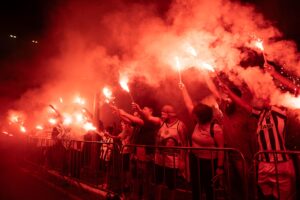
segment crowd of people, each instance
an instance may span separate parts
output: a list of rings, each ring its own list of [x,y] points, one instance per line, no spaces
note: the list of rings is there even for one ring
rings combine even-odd
[[[125,190],[131,186],[131,179],[135,180],[134,184],[137,188],[141,200],[149,197],[150,182],[155,183],[155,199],[161,199],[162,193],[162,183],[168,187],[168,199],[175,199],[177,184],[181,179],[190,184],[193,199],[197,200],[203,197],[208,200],[215,199],[215,186],[225,187],[224,182],[224,177],[230,167],[232,188],[228,190],[230,199],[241,199],[244,191],[241,179],[245,167],[250,167],[255,152],[264,151],[258,158],[257,180],[259,199],[296,199],[296,174],[294,164],[290,155],[284,153],[287,149],[285,144],[286,120],[286,109],[281,105],[270,105],[270,99],[254,99],[252,105],[246,101],[240,88],[234,87],[214,73],[206,75],[206,83],[218,103],[214,106],[208,105],[204,101],[194,103],[184,83],[180,82],[178,86],[178,92],[182,94],[182,98],[193,124],[193,131],[188,131],[189,129],[181,119],[173,105],[166,104],[162,107],[160,116],[154,116],[152,107],[147,106],[141,107],[138,103],[132,102],[133,113],[129,113],[113,104],[109,104],[111,111],[120,118],[121,126],[121,132],[117,134],[101,129],[98,133],[104,142],[119,141],[121,148],[122,168],[124,172],[122,180]],[[265,64],[264,71],[292,89],[298,88],[287,79],[276,72],[272,65]],[[238,149],[245,157],[247,166],[243,166],[237,155],[224,153],[227,147]],[[257,141],[258,147],[253,146],[252,140]],[[150,175],[150,170],[154,170],[154,176]],[[242,116],[248,120],[238,120]],[[102,159],[109,161],[108,156]]]

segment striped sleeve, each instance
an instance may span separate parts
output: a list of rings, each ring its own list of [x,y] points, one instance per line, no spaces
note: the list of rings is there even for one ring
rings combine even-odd
[[[287,118],[286,113],[286,108],[279,107],[275,106],[272,106],[271,109],[271,111],[279,117],[283,119],[286,119]]]
[[[252,117],[253,116],[257,118],[259,118],[260,114],[261,116],[262,110],[256,109],[257,108],[252,108],[252,112],[251,110]]]

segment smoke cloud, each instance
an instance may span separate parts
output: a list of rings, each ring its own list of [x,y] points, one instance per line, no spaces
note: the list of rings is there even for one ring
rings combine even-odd
[[[266,57],[282,66],[293,74],[300,75],[299,66],[299,55],[294,42],[285,40],[283,34],[267,20],[251,5],[229,0],[203,0],[199,1],[189,0],[175,0],[164,4],[162,10],[162,2],[150,3],[146,1],[69,1],[57,9],[50,18],[48,37],[42,41],[46,44],[39,57],[41,67],[38,72],[43,78],[43,83],[41,87],[34,90],[27,91],[17,103],[15,108],[27,111],[32,115],[39,116],[39,110],[50,104],[58,104],[59,98],[63,98],[67,102],[71,102],[74,96],[79,95],[86,99],[88,109],[92,111],[94,94],[101,92],[103,86],[111,86],[121,106],[131,102],[118,85],[119,75],[125,75],[129,77],[129,86],[136,101],[142,104],[155,104],[159,107],[167,103],[177,105],[180,113],[185,111],[178,87],[178,69],[175,65],[180,65],[182,77],[195,101],[203,98],[210,93],[205,84],[203,77],[207,75],[204,65],[209,64],[217,71],[221,71],[227,74],[230,80],[240,86],[244,80],[256,97],[264,97],[271,94],[272,103],[281,104],[285,95],[274,84],[273,79],[267,74],[262,72],[258,65],[253,67],[241,67],[241,62],[251,58],[249,52],[241,49],[250,49],[260,56],[261,52],[253,45],[253,41],[259,39],[263,40]],[[285,102],[286,106],[295,106]]]

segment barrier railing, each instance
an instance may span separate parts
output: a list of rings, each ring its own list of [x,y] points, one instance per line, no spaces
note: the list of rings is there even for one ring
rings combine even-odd
[[[143,145],[130,145],[120,146],[115,143],[109,143],[93,141],[58,140],[28,137],[26,159],[34,163],[47,169],[53,170],[61,174],[91,185],[99,189],[116,193],[121,194],[128,199],[172,199],[172,195],[177,197],[174,199],[194,199],[195,195],[200,199],[254,199],[248,195],[253,195],[255,199],[262,199],[261,192],[256,188],[262,188],[264,183],[262,178],[269,178],[273,181],[272,192],[273,196],[279,199],[285,199],[287,195],[291,195],[295,199],[300,197],[293,188],[299,187],[300,163],[300,151],[270,151],[258,152],[254,157],[252,169],[253,169],[255,179],[250,178],[244,157],[241,152],[236,149],[230,148],[206,148],[151,146]],[[215,159],[219,151],[224,153],[224,174],[217,176]],[[266,162],[260,160],[261,156],[267,153],[274,158],[272,162],[265,164]],[[268,174],[262,177],[262,166],[273,170],[273,174]],[[201,155],[206,155],[206,164],[200,159]],[[281,155],[286,155],[287,161],[283,161]],[[202,179],[206,174],[210,180]],[[254,191],[249,192],[249,188],[254,189]],[[206,194],[212,190],[212,194]],[[288,180],[289,186],[285,181]]]
[[[241,152],[232,148],[204,148],[182,147],[149,146],[145,145],[126,145],[121,148],[122,162],[122,193],[129,199],[173,199],[176,195],[176,199],[205,199],[204,196],[208,199],[248,199],[248,178],[245,159]],[[224,175],[218,175],[215,173],[217,168],[215,160],[217,152],[224,152]],[[128,152],[131,152],[131,161],[124,160]],[[205,160],[209,163],[208,167],[203,167]],[[202,155],[206,155],[206,159],[197,159]],[[239,162],[241,164],[239,168],[235,168]],[[203,175],[207,178],[202,179]],[[237,191],[237,186],[240,187]],[[234,189],[232,186],[234,183]]]
[[[61,175],[70,177],[74,179],[79,180],[92,186],[103,190],[114,191],[118,191],[120,187],[119,179],[120,175],[120,151],[119,146],[114,143],[109,143],[94,141],[64,140],[40,138],[29,137],[27,141],[27,153],[26,160],[50,170],[55,170]]]
[[[254,178],[256,187],[254,189],[255,199],[262,199],[273,196],[274,199],[299,199],[300,197],[296,188],[300,189],[299,188],[300,182],[299,183],[300,169],[300,151],[261,151],[256,153],[254,157],[253,164],[255,171]],[[271,162],[266,162],[261,158],[266,156],[271,159],[272,157]]]

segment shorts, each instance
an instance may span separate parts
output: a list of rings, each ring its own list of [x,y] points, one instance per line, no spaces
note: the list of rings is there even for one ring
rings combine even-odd
[[[158,165],[155,164],[155,182],[156,184],[160,184],[165,183],[170,190],[176,189],[175,188],[176,184],[176,180],[179,170],[177,168],[173,168],[165,167]]]
[[[278,199],[290,200],[295,199],[296,194],[295,185],[296,184],[295,173],[293,162],[292,160],[288,160],[290,161],[282,162],[278,162],[277,165],[277,174],[276,171],[275,163],[264,162],[260,162],[259,164],[258,173],[258,184],[264,196],[272,196]],[[278,175],[278,178],[275,177]]]

